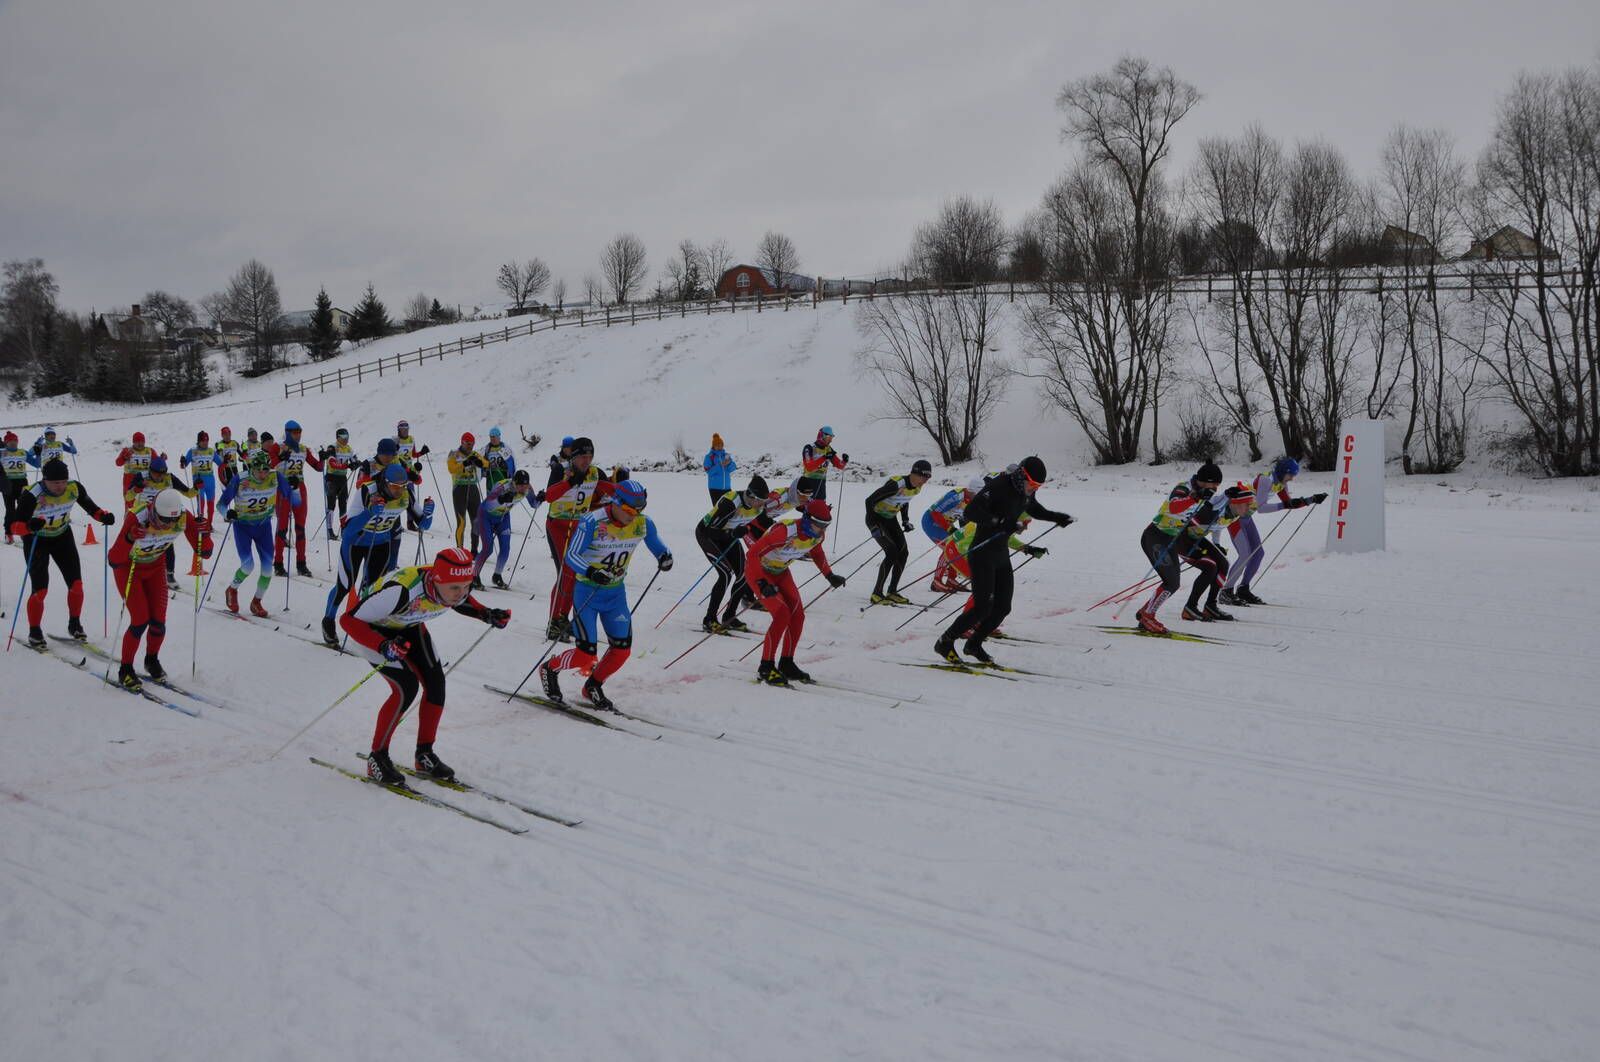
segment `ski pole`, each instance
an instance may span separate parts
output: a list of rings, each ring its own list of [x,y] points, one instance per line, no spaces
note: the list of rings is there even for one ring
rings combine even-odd
[[[509,575],[506,581],[509,589],[520,566],[520,559],[531,531],[537,522],[534,515],[530,514],[530,522],[525,530]]]
[[[305,734],[337,707],[352,695],[373,676],[379,673],[384,665],[380,664],[370,667],[367,673],[354,685],[342,694],[331,704],[281,746],[268,756],[268,760],[274,759]]]
[[[1307,506],[1307,512],[1281,547],[1257,578],[1257,586],[1269,574],[1278,559],[1287,548],[1299,531],[1308,522],[1311,511],[1316,505]]]
[[[651,629],[658,629],[707,576],[718,567],[718,563],[738,544],[740,538],[736,536],[729,544],[712,562],[706,569]]]
[[[1028,541],[1025,545],[1031,546],[1050,533],[1058,527],[1063,525],[1053,525],[1049,528],[1047,528],[1033,539]],[[1016,570],[1019,570],[1034,559],[1034,557],[1030,556],[1020,564],[1017,566]],[[945,622],[954,617],[955,612],[951,612],[942,618],[940,622]],[[917,617],[915,615],[910,619],[896,628],[897,630],[902,628]],[[940,603],[937,599],[936,601],[925,607],[925,608],[930,608]],[[947,598],[951,594],[946,594]],[[1019,551],[1010,551],[1014,553]],[[969,548],[969,555],[971,551]]]
[[[23,576],[19,584],[19,593],[13,616],[13,620],[7,640],[6,651],[10,651],[16,625],[21,613],[24,594],[31,578],[31,564],[40,536],[36,532],[31,534],[31,541],[28,548]]]
[[[508,702],[515,697],[526,684],[549,655],[559,640],[553,637],[542,654],[524,678],[506,699]],[[576,616],[588,602],[587,598],[583,606],[577,606],[574,611]],[[590,598],[598,590],[590,590]],[[581,624],[581,617],[577,620]]]
[[[219,566],[215,562],[211,571],[208,575],[204,589],[203,594],[197,594],[195,610],[198,614],[205,599],[209,594],[209,588]],[[231,534],[233,521],[225,521],[227,525],[222,543],[213,554],[214,561],[222,553]]]
[[[131,590],[135,565],[130,551],[128,568],[129,568],[127,581],[123,589],[121,603],[119,607],[118,627],[119,637],[121,633],[122,618],[126,610],[127,600]],[[116,656],[116,637],[112,637],[108,643],[108,649],[112,656]],[[111,673],[110,660],[108,659],[105,675],[108,681]]]
[[[630,615],[637,612],[639,605],[643,599],[649,592],[654,583],[661,573],[661,569],[658,567],[655,573],[653,573],[644,590],[630,607]]]
[[[845,552],[834,557],[831,562],[836,563],[842,561],[857,550],[875,540],[869,538],[864,540]],[[802,589],[821,575],[820,569],[797,586],[797,589]]]
[[[109,570],[108,551],[110,534],[102,533],[103,557],[102,581],[103,627],[103,637],[109,637],[109,615],[108,611],[109,593],[108,574]]]
[[[200,573],[197,569],[194,573],[194,594],[196,601],[196,608],[192,616],[192,640],[191,663],[191,677],[195,677],[197,670],[198,630],[199,610],[199,601],[201,588]],[[213,564],[213,570],[217,566]]]
[[[425,459],[430,478],[434,482],[436,493],[440,494],[442,508],[446,516],[447,529],[454,538],[454,524],[451,519],[450,508],[442,504],[443,494],[431,463],[431,455]],[[454,504],[452,494],[452,505]]]
[[[811,607],[824,595],[836,588],[831,583],[810,600],[801,606],[801,611]],[[763,640],[757,642],[748,650],[737,659],[742,661],[765,644]],[[863,567],[874,559],[870,557],[849,574],[853,575]],[[846,576],[846,580],[850,577]]]
[[[471,654],[490,632],[495,629],[492,625],[486,625],[486,628],[471,644],[444,672],[447,677],[467,656]]]

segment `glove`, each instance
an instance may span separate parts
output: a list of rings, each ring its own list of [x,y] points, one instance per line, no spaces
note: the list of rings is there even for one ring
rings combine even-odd
[[[209,533],[211,529],[211,524],[210,520],[202,516],[197,516],[193,518],[196,531],[203,536]]]
[[[669,553],[658,558],[658,570],[663,572],[671,570],[674,562],[672,555]]]
[[[237,517],[237,515],[231,507],[225,511],[224,516],[225,521],[231,523],[235,521]]]
[[[417,452],[419,456],[424,456],[430,453],[430,448],[424,444]]]
[[[542,503],[546,501],[546,491],[542,489],[533,494],[533,499],[538,503]]]
[[[386,660],[393,662],[400,662],[409,651],[410,647],[408,642],[400,638],[385,639],[380,645],[379,650]]]
[[[66,445],[71,448],[75,449],[75,445],[74,440],[69,435],[66,439]]]
[[[846,585],[846,578],[833,573],[829,573],[826,578],[832,588],[840,588]]]
[[[20,521],[15,521],[10,528],[11,535],[25,535],[29,533],[30,529],[30,522]]]
[[[1327,492],[1320,492],[1309,497],[1312,505],[1320,504],[1327,500],[1328,496]]]
[[[1054,518],[1054,523],[1060,527],[1065,527],[1075,522],[1074,518],[1067,514],[1062,513]]]
[[[425,516],[431,516],[435,509],[435,504],[433,499],[429,498],[425,500],[423,510]]]
[[[613,579],[608,571],[597,566],[591,565],[586,570],[584,576],[586,579],[600,586],[609,586]]]
[[[101,508],[95,515],[96,520],[105,526],[109,526],[115,523],[115,518],[113,514]]]
[[[298,491],[302,484],[302,479],[298,476],[288,476],[287,479],[288,485],[293,489]]]
[[[1028,545],[1023,547],[1022,552],[1031,558],[1039,558],[1048,554],[1048,549],[1044,547],[1033,545]]]
[[[204,543],[201,550],[200,555],[203,560],[209,560],[213,554],[213,548],[208,538]]]
[[[135,520],[126,533],[126,539],[131,542],[137,541],[146,536],[146,528]]]
[[[778,590],[776,586],[770,582],[764,579],[758,581],[758,591],[762,597],[772,597],[778,595]]]
[[[492,608],[487,611],[485,618],[486,622],[498,629],[506,629],[512,614],[509,609]]]
[[[913,525],[907,517],[902,516],[901,523],[902,530],[906,532],[913,532]]]
[[[1227,548],[1213,541],[1212,546],[1223,559],[1227,558],[1228,554]]]
[[[844,453],[839,456],[841,456],[841,460],[843,464],[848,464],[849,460],[849,456],[848,453]]]

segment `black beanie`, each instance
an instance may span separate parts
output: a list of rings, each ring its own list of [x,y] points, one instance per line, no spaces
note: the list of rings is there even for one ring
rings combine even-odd
[[[1222,473],[1219,467],[1213,462],[1206,462],[1198,469],[1193,478],[1195,481],[1220,483],[1222,479]]]
[[[58,457],[45,462],[42,468],[42,478],[48,480],[65,480],[70,478],[70,471],[68,465]]]

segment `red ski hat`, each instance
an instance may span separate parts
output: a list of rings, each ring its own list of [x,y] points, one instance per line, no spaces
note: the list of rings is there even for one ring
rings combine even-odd
[[[18,437],[14,431],[8,431],[3,436],[4,441],[13,443],[17,441]]]
[[[803,512],[804,517],[810,521],[813,525],[825,527],[831,524],[833,516],[831,508],[825,500],[819,499],[812,499],[806,505]]]
[[[471,450],[475,444],[475,438],[471,432],[464,432],[461,437],[460,444],[461,448],[465,450]]]
[[[470,583],[473,577],[473,555],[466,550],[455,547],[450,547],[439,552],[429,570],[430,575],[435,583]]]
[[[137,446],[143,446],[146,440],[144,433],[140,431],[135,431],[132,435],[132,445]]]

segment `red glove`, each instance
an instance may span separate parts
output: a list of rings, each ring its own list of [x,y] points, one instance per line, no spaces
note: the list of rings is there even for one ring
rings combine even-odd
[[[125,535],[128,541],[132,542],[137,541],[146,536],[147,532],[144,526],[136,521],[131,524]]]

